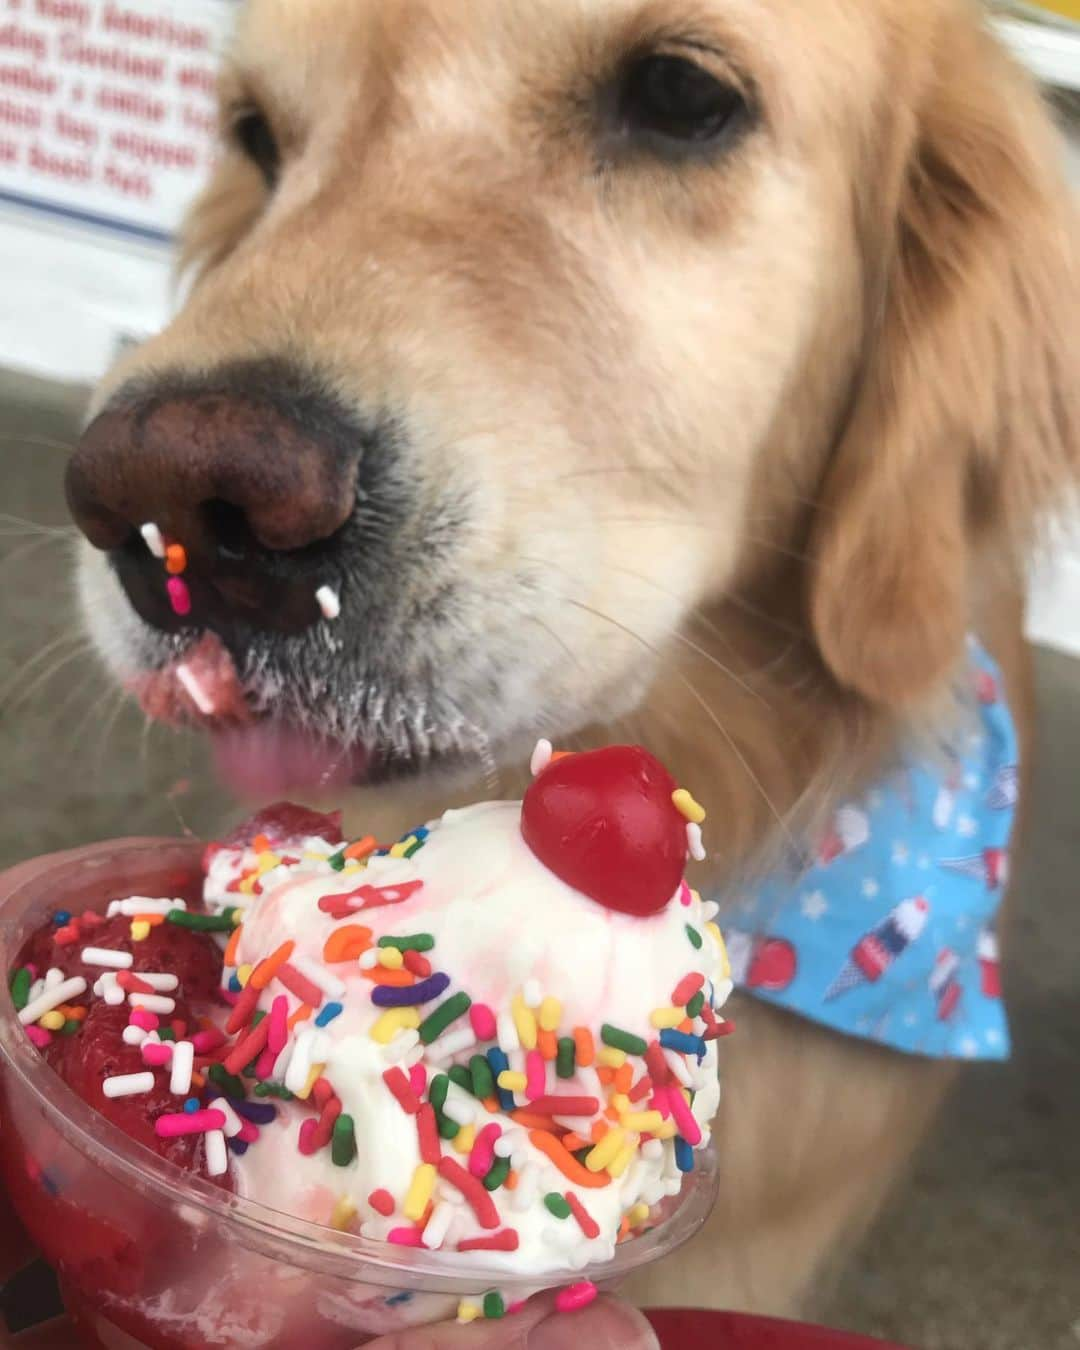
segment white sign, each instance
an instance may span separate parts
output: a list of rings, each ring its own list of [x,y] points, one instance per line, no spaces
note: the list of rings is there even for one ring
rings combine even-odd
[[[167,241],[212,166],[216,130],[215,85],[218,60],[235,11],[233,0],[0,0],[0,201],[86,227],[153,241]]]

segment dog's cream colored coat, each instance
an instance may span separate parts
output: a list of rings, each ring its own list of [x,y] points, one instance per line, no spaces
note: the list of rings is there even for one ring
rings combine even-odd
[[[902,727],[928,716],[974,622],[1006,668],[1016,711],[1026,720],[1029,694],[1020,637],[1020,562],[1039,516],[1074,481],[1078,465],[1076,236],[1048,117],[966,0],[251,0],[224,84],[224,106],[257,101],[284,149],[285,172],[273,196],[238,151],[228,151],[188,230],[188,250],[200,278],[177,321],[112,376],[102,395],[135,373],[200,369],[261,354],[302,356],[357,407],[392,409],[409,429],[409,475],[435,497],[452,482],[480,506],[462,526],[457,581],[473,589],[472,646],[513,673],[485,731],[509,761],[536,733],[642,739],[711,807],[712,883],[743,870],[873,770]],[[792,1310],[813,1287],[829,1256],[864,1225],[936,1107],[948,1070],[835,1037],[784,1015],[748,1006],[731,1043],[718,1138],[725,1157],[723,1201],[708,1229],[672,1270],[656,1269],[634,1291],[650,1300]],[[760,122],[726,154],[679,165],[605,151],[587,112],[591,92],[631,49],[681,50],[693,39],[695,58],[754,92]],[[380,809],[409,820],[437,805],[422,780],[385,797]]]

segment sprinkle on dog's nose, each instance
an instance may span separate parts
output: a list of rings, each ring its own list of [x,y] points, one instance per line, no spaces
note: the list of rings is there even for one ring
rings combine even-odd
[[[305,402],[292,390],[283,398],[279,384],[259,387],[224,377],[212,382],[163,385],[122,395],[87,428],[67,470],[67,496],[75,522],[93,545],[107,553],[136,610],[149,622],[168,630],[192,614],[200,624],[298,632],[339,608],[336,589],[327,584],[327,571],[333,571],[333,541],[356,507],[363,435],[331,399],[309,393]]]

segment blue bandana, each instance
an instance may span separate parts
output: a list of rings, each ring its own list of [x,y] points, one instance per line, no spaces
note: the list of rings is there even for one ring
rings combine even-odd
[[[801,872],[771,879],[754,894],[741,896],[722,918],[735,983],[748,993],[836,1030],[913,1054],[942,1058],[1005,1059],[1009,1052],[1008,1028],[1001,997],[995,922],[1007,875],[1007,852],[1018,796],[1016,732],[1003,697],[999,672],[985,651],[971,642],[970,689],[963,692],[967,710],[938,767],[904,759],[872,791],[840,807],[813,860]]]

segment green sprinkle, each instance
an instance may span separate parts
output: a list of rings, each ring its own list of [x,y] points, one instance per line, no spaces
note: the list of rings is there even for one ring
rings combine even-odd
[[[261,1098],[270,1097],[288,1101],[294,1099],[294,1094],[282,1084],[269,1081],[259,1081],[253,1088],[254,1096]]]
[[[700,950],[703,944],[703,940],[700,933],[691,925],[687,924],[685,928],[686,933],[693,947]]]
[[[600,1033],[602,1042],[608,1046],[632,1055],[643,1056],[647,1049],[647,1042],[642,1038],[634,1035],[610,1024],[603,1024]]]
[[[77,1033],[81,1027],[81,1022],[75,1019],[67,1019],[61,1029],[61,1034],[67,1036],[71,1036]]]
[[[553,1215],[561,1220],[569,1218],[571,1214],[571,1208],[563,1196],[555,1191],[545,1196],[544,1203],[547,1208]]]
[[[11,995],[15,1009],[19,1011],[26,1007],[29,1000],[29,993],[32,983],[29,969],[23,966],[13,974],[10,984]]]
[[[327,860],[330,867],[337,872],[341,872],[346,865],[345,850],[343,849],[336,854],[330,856]]]
[[[419,1034],[421,1042],[426,1045],[432,1042],[455,1021],[466,1013],[470,1007],[472,1000],[465,992],[459,992],[437,1007],[420,1025]]]
[[[557,1042],[556,1070],[557,1078],[568,1079],[574,1076],[576,1065],[576,1052],[575,1043],[572,1037],[560,1037]]]
[[[167,1027],[158,1031],[159,1040],[163,1041],[174,1042],[176,1039],[175,1031],[171,1028]]]
[[[496,1091],[496,1085],[489,1061],[484,1055],[478,1054],[472,1057],[468,1063],[475,1095],[482,1100],[494,1096]]]
[[[210,1079],[221,1088],[226,1095],[241,1099],[246,1096],[245,1086],[239,1077],[231,1074],[219,1062],[209,1066],[207,1072]]]
[[[418,839],[407,848],[403,853],[403,857],[407,859],[411,857],[425,846],[426,840],[422,839]]]
[[[510,1170],[510,1160],[506,1158],[497,1158],[489,1171],[483,1179],[483,1185],[489,1191],[495,1191],[504,1184]]]
[[[448,1141],[454,1140],[460,1132],[460,1126],[448,1116],[440,1112],[436,1113],[438,1132],[441,1138]]]
[[[332,1133],[331,1154],[333,1164],[340,1167],[348,1166],[356,1156],[356,1143],[354,1121],[351,1115],[341,1113],[335,1122]]]
[[[482,1308],[485,1319],[495,1320],[503,1318],[505,1314],[505,1303],[499,1291],[490,1291],[483,1297]]]
[[[435,945],[434,936],[428,933],[421,933],[409,936],[384,936],[379,939],[378,946],[382,948],[394,948],[402,952],[409,951],[424,952],[432,950]]]
[[[432,1080],[429,1086],[428,1093],[429,1100],[436,1112],[441,1112],[444,1107],[450,1082],[448,1075],[444,1074],[438,1074]]]
[[[175,909],[167,912],[166,921],[178,927],[200,932],[231,932],[236,926],[232,918],[225,914],[218,915],[195,913]]]
[[[699,990],[693,997],[686,1006],[687,1015],[691,1018],[697,1018],[701,1013],[704,1003],[705,998],[703,990]]]
[[[471,1095],[476,1095],[472,1076],[468,1068],[462,1065],[454,1065],[448,1069],[448,1075],[451,1081]]]

